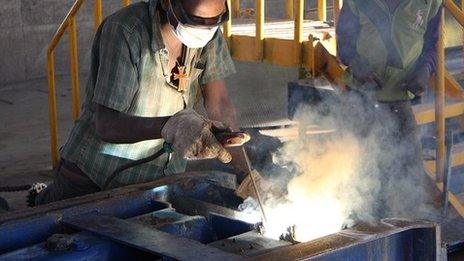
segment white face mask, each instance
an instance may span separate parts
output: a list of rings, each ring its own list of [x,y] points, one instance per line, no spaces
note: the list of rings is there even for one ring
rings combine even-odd
[[[175,29],[171,24],[171,28],[178,39],[185,45],[190,48],[201,48],[207,45],[209,41],[213,38],[218,29],[218,25],[210,28],[192,27],[194,26],[185,25],[179,22]]]

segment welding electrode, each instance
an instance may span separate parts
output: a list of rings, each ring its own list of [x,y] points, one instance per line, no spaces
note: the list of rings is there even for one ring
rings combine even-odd
[[[247,171],[252,182],[252,186],[254,191],[256,195],[256,198],[260,207],[260,209],[263,221],[263,226],[264,228],[267,220],[264,208],[264,205],[261,197],[260,194],[257,183],[253,174],[254,171],[251,166],[251,163],[246,152],[244,148],[242,147],[241,149],[243,153],[243,155],[245,162],[247,170]]]

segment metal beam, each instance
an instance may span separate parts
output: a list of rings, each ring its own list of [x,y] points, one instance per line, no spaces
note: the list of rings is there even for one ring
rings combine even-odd
[[[327,19],[327,4],[326,0],[318,0],[318,17],[319,21],[326,21]]]
[[[94,17],[95,15],[94,22],[94,28],[96,32],[101,23],[103,18],[102,0],[94,0]]]
[[[88,231],[107,238],[113,241],[117,242],[145,251],[165,257],[172,258],[179,260],[243,260],[240,256],[224,252],[216,248],[202,244],[196,241],[185,238],[177,237],[167,233],[152,228],[148,229],[146,226],[136,223],[108,216],[90,215],[83,216],[73,219],[66,219],[61,222],[66,225],[79,230]]]
[[[293,20],[294,18],[294,0],[286,0],[286,14],[288,19]]]
[[[94,203],[106,199],[115,198],[129,195],[127,194],[148,190],[165,185],[176,184],[181,181],[186,181],[190,180],[195,181],[209,181],[216,185],[233,189],[236,184],[235,177],[237,175],[218,171],[200,171],[196,172],[191,172],[181,173],[160,178],[150,182],[122,187],[111,190],[96,193],[60,201],[33,208],[29,208],[14,212],[10,212],[0,215],[0,225],[8,222],[9,221],[23,219],[48,213],[48,214],[54,211],[59,211],[80,205]]]
[[[263,0],[255,0],[255,7],[256,27],[255,44],[256,56],[258,61],[262,61],[264,57],[264,35],[265,13],[265,1]]]
[[[377,224],[362,224],[351,229],[344,230],[338,233],[307,242],[293,245],[276,249],[262,255],[254,256],[252,260],[261,260],[265,261],[280,260],[442,260],[440,229],[438,225],[430,222],[399,219],[386,219]]]
[[[70,39],[69,44],[70,42],[70,65],[71,71],[72,93],[72,117],[75,122],[78,119],[80,111],[80,85],[79,78],[78,55],[77,31],[76,19],[74,16],[70,21],[69,27]]]

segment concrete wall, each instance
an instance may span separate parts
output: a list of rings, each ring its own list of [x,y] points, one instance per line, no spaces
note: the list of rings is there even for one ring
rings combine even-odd
[[[74,0],[1,0],[0,11],[0,28],[1,32],[0,45],[1,54],[0,59],[0,85],[15,82],[44,77],[46,76],[46,65],[45,65],[47,46],[53,35],[71,7]],[[81,71],[86,71],[88,67],[90,48],[94,33],[93,0],[87,0],[77,16],[78,23],[78,27],[80,67]],[[56,66],[57,74],[69,73],[69,43],[67,34],[65,34],[62,41],[56,49]],[[109,14],[115,11],[120,7],[121,0],[104,0],[104,9],[105,15]]]
[[[1,52],[0,61],[0,86],[10,83],[46,77],[46,56],[47,46],[53,35],[74,1],[70,0],[1,0],[0,11],[0,48]],[[81,73],[87,73],[89,65],[90,50],[94,32],[93,0],[87,0],[77,16],[78,24],[79,67]],[[69,74],[69,38],[66,33],[56,50],[56,74]],[[267,0],[266,9],[266,17],[285,18],[285,0]],[[449,45],[456,45],[462,42],[462,31],[456,23],[449,23],[447,32]],[[114,12],[120,8],[122,0],[103,0],[105,16]],[[316,1],[306,1],[306,18],[315,19],[317,14],[313,11],[316,7]],[[254,0],[242,0],[242,6],[252,8]],[[86,80],[81,79],[81,86]]]

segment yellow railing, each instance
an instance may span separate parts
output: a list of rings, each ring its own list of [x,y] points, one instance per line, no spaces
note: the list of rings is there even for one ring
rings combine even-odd
[[[452,76],[446,71],[445,64],[445,46],[444,42],[445,34],[445,21],[444,16],[445,10],[442,10],[441,17],[441,23],[439,36],[439,40],[437,44],[437,68],[436,77],[435,108],[435,115],[437,132],[437,136],[436,175],[437,182],[442,182],[445,171],[445,161],[446,157],[445,152],[445,110],[445,90],[446,84],[451,85],[456,85],[452,81],[456,82]],[[464,12],[451,0],[444,0],[443,5],[458,22],[462,26],[464,26]]]
[[[70,63],[72,90],[72,117],[75,121],[79,117],[80,95],[78,61],[78,57],[77,26],[75,17],[85,0],[76,0],[68,13],[56,32],[54,36],[49,44],[47,52],[47,67],[48,85],[50,132],[51,154],[53,167],[57,166],[59,161],[58,146],[57,116],[56,95],[55,66],[55,60],[54,56],[56,47],[67,30],[69,33],[70,41]],[[101,0],[94,0],[95,8],[95,28],[98,28],[102,20],[102,4]],[[130,0],[123,0],[123,5],[126,6],[130,4]]]

